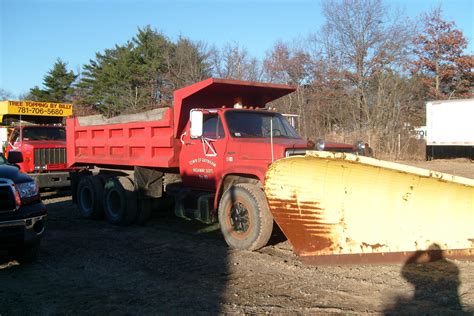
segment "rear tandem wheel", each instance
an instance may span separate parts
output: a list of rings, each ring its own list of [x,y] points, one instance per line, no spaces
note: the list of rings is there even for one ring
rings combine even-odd
[[[137,206],[138,202],[137,197],[132,180],[130,178],[123,176],[115,177],[109,178],[105,185],[103,198],[104,196],[104,212],[107,220],[111,223],[117,225],[122,225],[124,226],[132,224],[137,218]]]
[[[79,211],[82,217],[90,219],[99,219],[103,217],[103,205],[102,201],[104,188],[104,181],[102,177],[98,176],[85,176],[80,179],[77,189],[77,203]]]

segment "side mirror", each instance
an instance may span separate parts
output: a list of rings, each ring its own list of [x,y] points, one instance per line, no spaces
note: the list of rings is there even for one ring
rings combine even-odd
[[[191,110],[190,113],[190,133],[191,138],[200,138],[203,134],[203,112],[198,110]]]
[[[9,151],[8,154],[8,159],[7,159],[10,164],[15,164],[23,162],[23,157],[22,152],[16,151]]]

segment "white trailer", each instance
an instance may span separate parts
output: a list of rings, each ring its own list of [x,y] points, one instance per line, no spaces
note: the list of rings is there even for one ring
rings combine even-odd
[[[451,100],[431,101],[426,103],[426,126],[427,130],[426,145],[426,156],[427,160],[438,158],[446,158],[465,157],[474,159],[474,99],[462,99],[458,100]]]

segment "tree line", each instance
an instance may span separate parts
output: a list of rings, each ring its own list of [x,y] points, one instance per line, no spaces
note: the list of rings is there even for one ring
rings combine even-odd
[[[347,142],[362,139],[369,141],[376,151],[392,156],[410,151],[410,127],[424,125],[424,105],[427,100],[465,98],[473,97],[474,77],[472,71],[474,64],[474,55],[465,53],[468,42],[454,22],[444,21],[440,7],[424,14],[415,23],[380,0],[334,0],[321,3],[325,22],[319,31],[309,35],[302,41],[276,42],[261,61],[251,55],[237,43],[231,43],[218,50],[215,46],[181,37],[174,41],[149,26],[139,28],[137,34],[128,42],[99,52],[77,73],[67,69],[67,64],[59,58],[43,79],[44,88],[34,87],[26,97],[38,101],[74,101],[77,114],[100,113],[110,117],[124,113],[130,113],[171,105],[173,91],[209,77],[227,78],[288,84],[297,86],[296,92],[271,104],[280,111],[300,115],[299,130],[301,135],[312,139],[323,138]]]

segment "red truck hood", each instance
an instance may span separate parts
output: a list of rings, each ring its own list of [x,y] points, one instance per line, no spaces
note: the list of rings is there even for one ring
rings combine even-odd
[[[234,138],[231,146],[236,153],[239,153],[239,157],[243,159],[267,160],[271,161],[272,157],[271,140],[268,138]],[[277,137],[273,139],[273,155],[274,161],[285,157],[285,151],[288,149],[293,149],[308,148],[308,142],[302,139],[288,138],[279,138]]]
[[[67,168],[67,162],[53,163],[49,162],[42,164],[42,169],[38,170],[35,166],[35,150],[47,150],[61,148],[61,150],[66,148],[66,142],[62,141],[54,140],[56,141],[41,140],[35,141],[29,140],[27,141],[23,141],[20,143],[15,143],[13,147],[7,147],[7,151],[12,150],[17,150],[22,152],[24,161],[18,164],[20,167],[21,171],[29,173],[30,172],[58,171],[61,170],[72,170],[69,168]]]
[[[22,141],[22,144],[25,145],[29,145],[35,148],[57,148],[66,147],[66,141],[53,141],[42,140],[38,141]]]
[[[285,138],[275,137],[274,139],[273,137],[273,142],[274,146],[282,146],[286,148],[306,148],[308,143],[306,140],[295,138]],[[261,144],[265,144],[265,143],[270,145],[272,139],[268,138],[234,138],[234,141],[245,143],[249,143],[258,144],[261,146]]]

